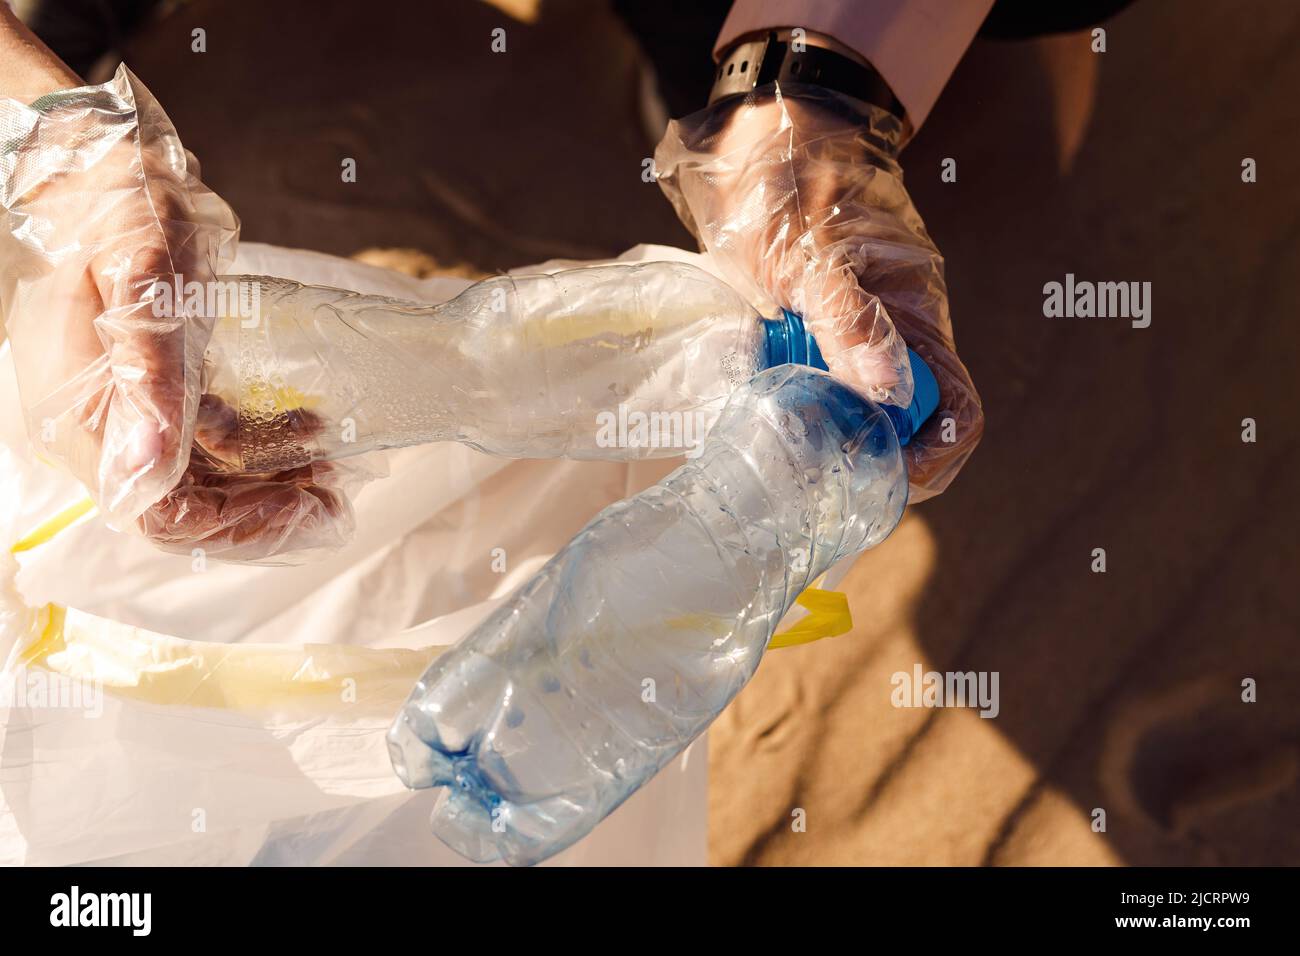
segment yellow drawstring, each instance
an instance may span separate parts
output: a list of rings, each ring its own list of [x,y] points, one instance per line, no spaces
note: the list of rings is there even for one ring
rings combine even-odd
[[[847,633],[852,629],[852,617],[847,598],[844,593],[809,587],[795,601],[810,613],[786,630],[775,635],[768,645],[769,649],[795,646]],[[29,550],[47,542],[95,508],[94,502],[87,497],[52,516],[13,545],[10,550],[15,554]],[[40,639],[28,650],[33,654],[59,637],[64,609],[55,605],[48,605],[49,622]]]
[[[88,497],[64,509],[42,523],[35,529],[11,546],[10,553],[15,554],[29,550],[49,541],[62,531],[95,509],[95,503]],[[62,640],[67,608],[49,602],[39,611],[45,620],[41,632],[32,643],[20,651],[20,660],[26,665],[58,648]]]
[[[795,601],[810,613],[786,630],[774,636],[768,645],[769,649],[794,646],[809,643],[823,638],[841,635],[852,631],[853,623],[847,597],[844,593],[809,587]]]
[[[69,506],[44,522],[31,532],[12,545],[10,551],[15,554],[28,550],[47,542],[63,530],[96,508],[93,500],[88,497],[81,501]]]

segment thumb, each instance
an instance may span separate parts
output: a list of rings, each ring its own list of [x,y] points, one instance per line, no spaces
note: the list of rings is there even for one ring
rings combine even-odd
[[[185,282],[209,280],[205,264],[177,262],[161,243],[148,249],[106,252],[92,266],[105,308],[94,324],[108,354],[111,383],[98,474],[102,505],[113,515],[132,519],[174,487],[186,469],[198,405],[203,352],[211,335],[213,318],[186,308],[184,295],[162,294],[162,286],[183,290]],[[176,269],[178,265],[200,266],[186,274]]]
[[[850,263],[814,259],[806,265],[800,286],[792,297],[814,335],[831,372],[843,381],[857,388],[872,400],[906,407],[911,402],[913,386],[906,345],[880,298],[862,289]]]

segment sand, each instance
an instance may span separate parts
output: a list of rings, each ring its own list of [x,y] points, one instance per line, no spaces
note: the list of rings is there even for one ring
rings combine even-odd
[[[916,203],[946,257],[958,342],[986,402],[987,434],[965,473],[946,495],[911,510],[893,538],[861,561],[846,584],[857,625],[850,635],[773,653],[711,734],[710,858],[717,864],[1147,864],[1300,863],[1300,691],[1297,529],[1300,201],[1294,158],[1299,142],[1300,10],[1257,4],[1242,18],[1229,5],[1202,0],[1177,7],[1142,1],[1108,25],[1108,53],[1091,54],[1086,37],[974,46],[903,162]],[[691,243],[640,166],[652,150],[639,112],[637,52],[619,23],[594,4],[546,3],[531,23],[489,6],[464,6],[453,22],[435,22],[415,0],[385,5],[391,28],[362,6],[287,2],[262,9],[197,0],[139,38],[129,61],[166,106],[211,184],[241,212],[245,238],[350,255],[383,246],[404,249],[387,261],[407,269],[485,272],[554,256],[606,256],[638,242]],[[1043,285],[1066,278],[1152,283],[1152,323],[1043,317]],[[893,707],[892,674],[931,670],[999,672],[1000,713],[984,720],[972,710]],[[489,52],[490,29],[507,27],[508,54]],[[208,29],[208,53],[188,52],[192,27]],[[341,182],[340,156],[357,159],[357,183]],[[1258,183],[1241,182],[1242,158],[1258,161]],[[940,182],[940,162],[957,159],[958,182]],[[1257,420],[1257,442],[1240,440],[1245,417]],[[1257,703],[1241,701],[1243,680],[1256,681]],[[1106,573],[1092,572],[1095,548],[1106,549]]]

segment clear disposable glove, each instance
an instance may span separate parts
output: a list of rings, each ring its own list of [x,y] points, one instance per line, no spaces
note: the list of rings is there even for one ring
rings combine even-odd
[[[912,347],[932,368],[940,387],[940,407],[905,450],[913,502],[946,489],[978,442],[983,430],[982,407],[968,372],[956,353],[940,256],[904,188],[897,158],[904,134],[900,121],[884,110],[817,86],[771,84],[671,123],[654,156],[659,183],[682,219],[735,287],[760,307],[768,302],[804,315],[833,374],[878,401],[908,406],[914,389],[905,350]]]
[[[159,298],[161,282],[181,291],[206,288],[233,259],[239,223],[228,205],[200,181],[196,160],[184,150],[171,122],[141,82],[123,66],[108,84],[56,91],[29,104],[0,99],[0,263],[0,304],[11,345],[30,439],[45,456],[64,465],[82,481],[114,527],[139,529],[170,550],[201,549],[232,560],[260,560],[341,542],[352,525],[346,497],[335,486],[336,470],[310,467],[291,474],[213,476],[205,460],[190,460],[202,389],[203,356],[216,318],[205,310],[207,296]]]
[[[162,550],[188,554],[198,549],[217,560],[256,563],[289,563],[307,553],[339,547],[349,539],[354,528],[354,516],[343,479],[354,476],[344,465],[321,462],[283,471],[261,474],[230,474],[221,472],[217,463],[196,446],[179,485],[139,517],[139,528]]]

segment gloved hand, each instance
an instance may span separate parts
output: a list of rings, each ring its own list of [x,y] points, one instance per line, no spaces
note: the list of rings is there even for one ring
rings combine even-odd
[[[354,515],[341,479],[347,472],[340,466],[324,462],[268,474],[232,474],[220,472],[218,464],[196,446],[179,485],[140,516],[139,527],[160,549],[187,555],[200,548],[205,555],[219,560],[261,563],[286,563],[305,552],[338,547],[347,542],[354,528]]]
[[[110,83],[49,93],[30,105],[0,99],[0,262],[0,304],[12,348],[30,439],[48,457],[64,465],[85,484],[111,524],[119,528],[138,527],[172,549],[219,546],[212,554],[235,559],[259,559],[338,541],[351,520],[345,498],[328,486],[332,471],[310,468],[291,475],[211,478],[205,462],[190,460],[201,391],[203,356],[216,318],[187,291],[207,288],[233,257],[238,223],[229,206],[200,182],[196,161],[184,149],[162,108],[135,76],[122,66]],[[178,286],[186,295],[162,300],[158,283]]]
[[[904,188],[897,158],[903,133],[900,122],[886,111],[816,86],[772,84],[671,123],[654,156],[659,183],[681,217],[734,286],[760,307],[767,301],[803,315],[834,374],[875,400],[908,406],[913,386],[905,349],[912,348],[931,366],[940,387],[940,407],[905,450],[913,502],[946,489],[979,440],[984,425],[980,399],[955,349],[940,256]]]

